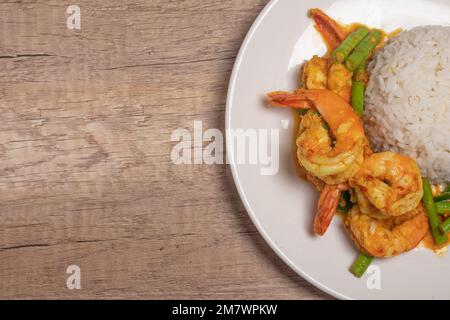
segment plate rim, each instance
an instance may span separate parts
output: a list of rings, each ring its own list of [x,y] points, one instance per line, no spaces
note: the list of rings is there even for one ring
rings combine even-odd
[[[234,151],[230,146],[232,137],[230,128],[232,103],[237,78],[243,58],[246,54],[247,48],[259,26],[267,15],[280,0],[270,0],[265,6],[252,24],[243,41],[240,48],[233,67],[228,86],[225,117],[226,143],[226,156],[231,170],[234,183],[247,213],[261,236],[269,246],[278,256],[285,263],[300,276],[314,286],[319,289],[336,298],[346,300],[352,300],[352,298],[345,295],[330,288],[311,276],[290,260],[270,237],[260,223],[257,218],[247,199],[239,178],[237,166],[232,160]]]

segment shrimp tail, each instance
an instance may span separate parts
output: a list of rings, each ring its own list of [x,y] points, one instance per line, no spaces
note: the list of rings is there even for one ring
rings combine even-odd
[[[315,22],[315,26],[318,31],[322,36],[330,48],[334,49],[337,48],[340,44],[346,37],[347,35],[338,24],[338,23],[323,12],[319,9],[310,9],[309,14],[314,21]]]
[[[341,187],[334,185],[326,185],[322,191],[319,198],[317,209],[317,211],[314,222],[314,231],[316,234],[321,236],[324,235],[329,226],[336,211],[338,206],[341,194]]]
[[[287,92],[278,91],[267,94],[269,105],[273,107],[289,107],[297,109],[311,109],[311,102],[307,99],[302,96],[298,96],[294,94]]]

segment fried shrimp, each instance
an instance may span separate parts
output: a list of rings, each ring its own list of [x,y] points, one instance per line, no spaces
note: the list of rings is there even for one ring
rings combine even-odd
[[[279,107],[289,107],[307,109],[312,105],[317,112],[310,110],[301,121],[299,134],[296,141],[298,161],[308,172],[331,185],[345,183],[357,172],[363,161],[364,149],[367,143],[361,120],[348,103],[338,95],[328,90],[309,90],[299,89],[295,93],[275,92],[268,94],[270,106]]]
[[[327,84],[329,89],[337,94],[342,97],[345,101],[349,102],[351,98],[352,82],[353,73],[346,68],[344,64],[338,63],[333,63],[330,68],[328,73],[328,77]]]
[[[319,9],[310,9],[309,13],[311,17],[315,22],[316,28],[322,36],[328,46],[333,49],[339,46],[341,42],[345,39],[347,35],[345,31],[341,28],[339,24],[328,16],[322,11]]]
[[[315,55],[310,61],[306,62],[304,66],[302,71],[300,85],[304,86],[308,89],[326,89],[327,87],[328,63],[327,59],[319,57]]]
[[[305,63],[304,67],[302,69],[300,85],[303,86],[307,89],[328,89],[342,97],[345,101],[349,102],[351,97],[352,79],[353,73],[347,70],[347,69],[342,63],[332,63],[326,58],[322,58],[314,55],[311,60]]]
[[[413,249],[417,246],[427,233],[428,227],[428,220],[426,216],[422,205],[417,206],[413,211],[407,214],[409,218],[399,221],[387,220],[389,221],[379,220],[375,219],[361,212],[359,206],[355,205],[347,216],[346,223],[346,228],[359,249],[373,257],[386,258],[394,256]]]
[[[348,190],[348,185],[344,184],[339,185],[325,185],[322,190],[318,201],[317,210],[314,222],[314,232],[318,235],[324,235],[330,224],[337,210],[341,197],[342,191]]]
[[[422,182],[420,171],[415,161],[408,157],[391,152],[383,152],[379,153],[375,153],[366,158],[356,175],[350,179],[349,184],[355,189],[356,197],[362,212],[378,219],[384,219],[402,215],[416,208],[419,204],[423,195]]]

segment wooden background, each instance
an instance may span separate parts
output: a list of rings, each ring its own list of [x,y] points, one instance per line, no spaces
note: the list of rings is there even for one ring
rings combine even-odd
[[[229,77],[240,45],[252,22],[267,2],[262,0],[175,0],[137,0],[81,1],[39,0],[5,1],[0,2],[1,27],[0,44],[0,114],[0,298],[148,298],[152,299],[217,298],[282,298],[305,299],[328,298],[289,269],[266,245],[249,219],[235,189],[228,166],[222,165],[173,165],[170,158],[172,131],[177,128],[192,129],[194,120],[202,120],[204,128],[224,128],[225,99]],[[66,267],[74,263],[81,268],[81,290],[66,289]],[[71,3],[81,7],[81,31],[68,30],[66,8]]]

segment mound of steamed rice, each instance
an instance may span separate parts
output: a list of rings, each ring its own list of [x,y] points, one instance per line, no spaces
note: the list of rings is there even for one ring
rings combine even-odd
[[[364,119],[366,132],[373,148],[376,152],[389,150],[412,157],[416,160],[424,176],[428,176],[434,183],[450,182],[450,27],[434,26],[425,26],[403,32],[397,37],[393,39],[381,50],[377,52],[368,67],[370,74],[370,79],[366,90]]]

